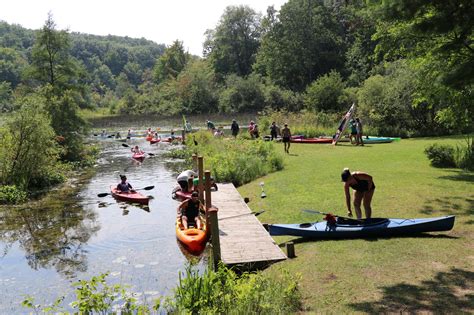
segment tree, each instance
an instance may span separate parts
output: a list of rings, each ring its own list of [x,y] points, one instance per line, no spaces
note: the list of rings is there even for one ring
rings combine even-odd
[[[154,76],[157,83],[163,82],[169,79],[175,79],[184,68],[189,59],[188,54],[184,50],[183,43],[177,40],[170,46],[166,49],[162,56],[160,56],[155,65],[154,70]]]
[[[264,105],[265,96],[264,95],[264,87],[258,75],[251,75],[246,78],[242,78],[234,74],[228,76],[226,79],[226,87],[220,95],[219,104],[219,108],[221,112],[237,113],[242,112],[256,112],[262,109]]]
[[[470,0],[435,0],[431,1],[417,0],[395,0],[391,1],[380,1],[380,6],[385,23],[380,23],[375,38],[381,40],[376,50],[384,59],[406,57],[432,57],[445,63],[444,70],[438,74],[444,83],[460,90],[473,84],[474,78],[474,2]]]
[[[251,73],[257,51],[260,45],[261,29],[261,16],[248,6],[229,6],[225,10],[217,26],[214,30],[207,30],[204,46],[204,56],[208,58],[213,67],[215,72],[223,77],[229,74],[236,74],[240,76],[245,76]]]
[[[27,67],[27,62],[16,50],[9,48],[4,48],[0,47],[0,82],[5,81],[10,83],[13,90],[21,81],[22,71]]]
[[[348,100],[344,98],[344,90],[346,85],[339,73],[335,71],[331,71],[330,73],[322,76],[307,87],[304,103],[307,108],[319,111],[338,111],[347,107]]]
[[[333,69],[337,71],[341,70],[344,62],[344,47],[342,38],[343,30],[329,10],[320,0],[291,0],[281,7],[278,20],[270,31],[263,36],[262,44],[257,57],[257,63],[255,67],[261,74],[268,75],[277,85],[296,91],[303,91],[307,85],[317,78]]]

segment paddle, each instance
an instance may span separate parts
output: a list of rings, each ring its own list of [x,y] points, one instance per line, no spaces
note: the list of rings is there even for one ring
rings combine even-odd
[[[122,146],[129,148],[130,146],[128,144],[124,143],[122,143]],[[146,153],[150,156],[155,156],[155,154],[151,153]]]
[[[264,187],[264,182],[260,182],[261,190],[262,190],[261,197],[261,198],[265,198],[267,197],[265,191],[264,193],[263,185]]]
[[[242,216],[253,215],[257,216],[265,212],[265,210],[261,210],[259,211],[254,211],[250,213],[246,213],[237,215],[230,216],[219,219],[219,221],[231,218],[241,217]]]
[[[151,190],[155,187],[153,186],[148,186],[146,187],[137,189],[133,189],[136,191],[141,190]],[[96,196],[100,197],[104,197],[111,194],[112,193],[100,193]]]
[[[330,213],[326,213],[314,210],[305,209],[301,211],[314,214],[328,215]],[[346,219],[353,220],[361,222],[365,222],[364,221],[360,219],[356,219],[348,217],[338,216],[340,215],[334,215],[334,216]],[[331,215],[333,215],[332,213]]]

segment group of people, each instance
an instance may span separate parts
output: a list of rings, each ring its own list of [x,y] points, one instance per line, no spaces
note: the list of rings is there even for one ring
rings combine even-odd
[[[362,124],[359,118],[354,118],[356,119],[351,119],[349,123],[351,130],[350,136],[350,140],[352,144],[364,146],[363,137],[363,129]]]

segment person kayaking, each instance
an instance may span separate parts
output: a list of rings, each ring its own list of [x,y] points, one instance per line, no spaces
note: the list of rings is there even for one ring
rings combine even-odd
[[[133,136],[132,135],[131,129],[128,129],[127,135],[127,139],[129,139]]]
[[[134,192],[133,188],[131,184],[127,182],[127,177],[124,175],[120,175],[121,182],[117,185],[117,191],[118,189],[121,193],[125,193]]]
[[[181,219],[184,229],[188,229],[188,222],[194,222],[197,229],[201,229],[201,221],[199,215],[200,210],[205,211],[203,205],[199,199],[199,195],[197,191],[194,191],[191,195],[191,199],[187,199],[180,204],[177,209],[177,216]]]
[[[177,181],[181,188],[183,192],[188,192],[190,187],[188,187],[188,179],[192,177],[192,178],[196,178],[198,175],[197,173],[192,170],[186,170],[184,171],[178,175],[177,180]]]
[[[348,168],[344,168],[341,174],[341,178],[344,183],[344,188],[347,210],[348,208],[348,216],[352,217],[351,204],[351,199],[349,189],[351,187],[354,191],[354,199],[353,203],[357,218],[358,219],[362,219],[361,207],[361,203],[363,202],[366,218],[370,219],[372,214],[371,203],[374,194],[375,188],[375,184],[372,177],[368,174],[364,172],[356,171],[351,173]]]
[[[143,154],[144,152],[140,149],[138,145],[135,145],[135,146],[131,148],[131,152],[133,152],[135,154]]]

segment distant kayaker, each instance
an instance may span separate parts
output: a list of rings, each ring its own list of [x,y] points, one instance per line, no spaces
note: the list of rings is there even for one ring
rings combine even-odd
[[[136,145],[135,146],[131,148],[131,152],[135,153],[136,154],[140,154],[145,153],[138,147],[140,146]]]
[[[178,175],[177,180],[177,181],[181,188],[183,192],[188,192],[189,190],[188,183],[188,179],[192,177],[193,178],[197,177],[198,175],[197,173],[192,170],[186,170],[184,171]]]
[[[201,221],[199,215],[200,210],[205,211],[203,205],[199,199],[199,195],[197,191],[194,191],[191,195],[191,199],[187,199],[180,204],[177,209],[177,216],[181,219],[184,229],[188,229],[188,222],[194,222],[197,229],[201,229]]]
[[[127,133],[127,139],[130,139],[132,137],[132,133],[130,128]]]
[[[239,129],[240,129],[238,124],[234,118],[232,121],[231,128],[230,126],[231,130],[232,136],[237,137],[238,133],[239,133]]]
[[[349,169],[345,168],[341,174],[341,178],[344,183],[344,189],[346,201],[346,205],[348,210],[348,215],[352,217],[351,204],[351,199],[349,189],[351,187],[354,191],[354,208],[358,219],[362,219],[361,207],[362,200],[363,202],[366,218],[370,220],[372,211],[371,206],[372,197],[373,197],[375,189],[375,184],[372,177],[368,174],[364,172],[356,171],[351,173]]]
[[[285,122],[284,127],[281,131],[282,140],[284,144],[284,148],[285,152],[289,154],[290,142],[291,136],[291,132],[289,128],[287,122],[286,124]]]
[[[134,192],[134,191],[131,184],[127,182],[127,177],[124,175],[120,175],[121,181],[117,186],[117,189],[121,192],[123,193]]]
[[[212,130],[212,132],[215,128],[215,125],[212,121],[208,120],[207,121],[207,128],[208,130]]]

